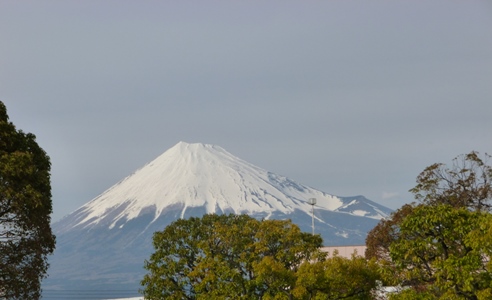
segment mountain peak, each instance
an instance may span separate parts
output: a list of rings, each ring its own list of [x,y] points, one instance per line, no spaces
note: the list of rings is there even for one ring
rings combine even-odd
[[[221,147],[216,145],[199,143],[187,143],[181,141],[171,148],[169,149],[149,164],[157,163],[166,165],[171,164],[180,165],[183,167],[193,166],[200,169],[208,168],[207,164],[203,165],[205,161],[212,162],[219,162],[225,164],[229,163],[236,164],[250,164],[234,156]]]
[[[167,150],[166,152],[170,152],[175,151],[183,153],[184,152],[194,152],[207,151],[207,149],[217,149],[224,150],[220,147],[212,144],[196,143],[189,143],[182,141],[180,141],[174,146]]]
[[[343,205],[337,197],[313,190],[295,183],[284,177],[276,175],[253,165],[231,154],[219,146],[207,144],[180,142],[136,172],[121,181],[76,211],[79,216],[71,226],[88,226],[103,225],[112,228],[120,220],[131,220],[144,213],[154,212],[154,221],[164,211],[171,207],[180,209],[179,217],[183,217],[189,208],[204,207],[206,213],[245,213],[249,214],[264,213],[267,217],[274,212],[290,213],[297,209],[309,211],[310,207],[306,197],[317,197],[320,204],[327,209],[333,210]]]
[[[274,174],[247,162],[231,154],[219,146],[207,144],[180,142],[143,167],[110,188],[103,193],[74,212],[68,225],[65,222],[66,230],[77,227],[88,228],[95,226],[105,226],[112,229],[118,222],[118,226],[140,216],[152,214],[152,222],[170,210],[176,211],[176,215],[181,218],[189,214],[190,210],[199,209],[204,213],[261,214],[266,218],[279,213],[288,215],[296,211],[303,211],[308,214],[312,207],[306,201],[310,198],[317,198],[317,207],[330,212],[345,208],[347,213],[351,210],[345,207],[346,203],[340,198],[299,184],[283,176]],[[369,217],[378,219],[385,215],[378,213],[367,213]]]

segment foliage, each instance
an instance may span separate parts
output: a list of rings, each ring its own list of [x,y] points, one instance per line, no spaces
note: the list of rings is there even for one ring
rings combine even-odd
[[[366,246],[365,257],[368,259],[375,259],[380,260],[389,258],[389,245],[397,239],[399,230],[399,225],[405,217],[413,211],[415,205],[409,204],[405,204],[399,209],[391,214],[388,219],[382,219],[368,234],[366,240]]]
[[[289,221],[273,220],[259,221],[246,215],[219,215],[211,214],[200,218],[180,219],[167,226],[162,232],[155,232],[153,242],[155,251],[145,263],[145,267],[149,272],[142,281],[143,288],[142,292],[147,299],[289,299],[297,278],[296,274],[300,266],[304,262],[323,257],[318,249],[322,244],[322,238],[301,232],[299,228]]]
[[[420,291],[413,289],[403,289],[403,290],[396,293],[393,293],[389,295],[389,299],[392,300],[433,300],[438,299],[437,297],[428,291]]]
[[[374,291],[377,286],[377,282],[381,279],[378,266],[375,260],[367,260],[360,256],[353,255],[351,259],[342,257],[335,254],[333,257],[323,260],[303,264],[298,273],[298,277],[293,294],[299,299],[372,299]]]
[[[38,145],[33,134],[26,134],[19,130],[9,121],[5,105],[0,101],[0,254],[0,299],[38,299],[40,295],[40,281],[45,276],[48,267],[47,256],[53,252],[55,245],[55,239],[50,226],[50,215],[52,211],[50,176],[50,164],[49,157]]]
[[[390,247],[390,253],[392,259],[405,279],[404,284],[412,286],[417,290],[422,290],[444,299],[477,299],[477,292],[485,289],[492,283],[490,273],[487,267],[487,258],[483,244],[477,243],[476,238],[483,235],[480,224],[486,219],[491,217],[488,213],[472,211],[465,208],[455,208],[449,205],[442,204],[437,206],[425,205],[417,207],[412,214],[406,217],[401,224],[399,237]]]

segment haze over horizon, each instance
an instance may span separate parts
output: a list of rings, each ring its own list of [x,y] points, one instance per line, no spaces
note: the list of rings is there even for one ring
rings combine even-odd
[[[0,100],[6,104],[10,119],[19,129],[36,134],[38,142],[52,159],[53,222],[75,210],[179,142],[214,144],[255,165],[333,195],[342,196],[362,195],[385,206],[395,209],[414,200],[408,190],[414,186],[416,176],[427,166],[436,162],[450,163],[455,156],[475,150],[481,153],[492,153],[492,30],[492,4],[488,1],[340,1],[310,2],[288,1],[209,2],[107,1],[4,1],[0,2]]]

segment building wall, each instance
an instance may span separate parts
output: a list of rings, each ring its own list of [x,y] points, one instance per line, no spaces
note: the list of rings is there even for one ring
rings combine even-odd
[[[357,257],[358,256],[364,256],[366,248],[368,248],[364,245],[358,245],[354,246],[337,246],[323,247],[322,246],[321,251],[329,253],[328,257],[332,257],[333,254],[336,249],[338,252],[338,256],[339,256],[347,258],[351,258],[353,253],[356,252]]]

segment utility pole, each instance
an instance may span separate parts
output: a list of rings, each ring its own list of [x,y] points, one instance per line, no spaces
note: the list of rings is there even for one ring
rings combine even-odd
[[[316,198],[310,198],[308,201],[309,204],[312,205],[312,235],[316,234],[315,233],[314,220],[314,205],[315,205],[317,201]]]

